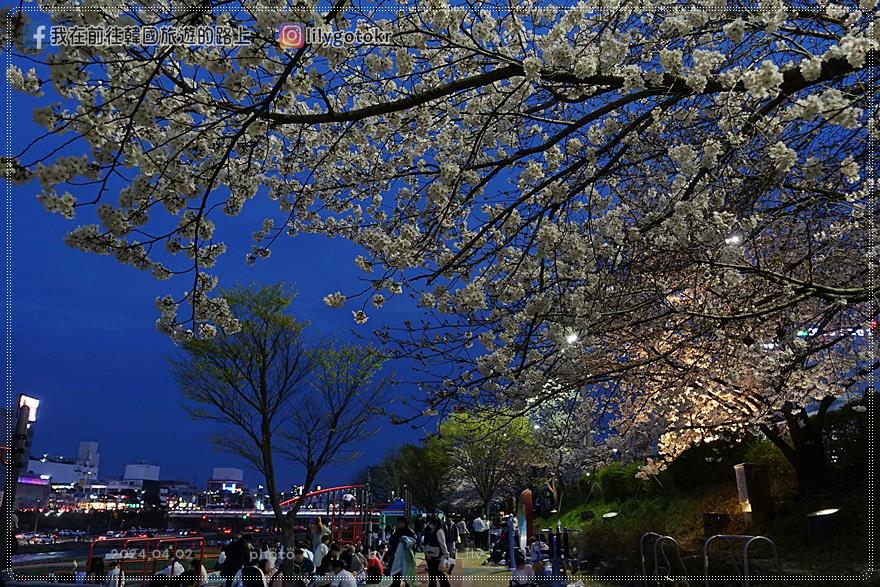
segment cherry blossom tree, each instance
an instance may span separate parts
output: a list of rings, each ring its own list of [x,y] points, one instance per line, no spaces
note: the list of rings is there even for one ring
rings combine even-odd
[[[533,424],[535,449],[532,464],[541,472],[552,495],[554,508],[560,512],[562,508],[563,490],[567,484],[575,480],[586,470],[606,456],[603,451],[595,449],[596,439],[604,417],[602,410],[608,408],[609,404],[603,401],[595,402],[596,395],[580,389],[565,392],[547,393],[531,402],[527,412],[529,421]]]
[[[716,440],[742,440],[750,433],[761,432],[779,448],[796,472],[801,493],[817,492],[827,488],[827,464],[823,440],[825,414],[840,395],[853,400],[863,394],[867,375],[877,370],[878,364],[862,331],[841,326],[841,316],[848,313],[840,306],[817,318],[816,326],[794,333],[784,319],[769,323],[764,329],[727,328],[711,337],[701,337],[699,346],[692,346],[664,356],[663,360],[641,374],[627,374],[614,401],[612,429],[619,434],[610,445],[650,457],[643,474],[654,473],[691,446]],[[661,342],[654,347],[666,346]]]
[[[7,8],[5,33],[19,55],[6,73],[11,86],[37,96],[34,118],[47,131],[5,160],[5,177],[17,183],[38,182],[45,208],[82,223],[66,238],[69,246],[114,257],[161,279],[188,280],[184,295],[159,299],[159,329],[185,341],[236,326],[209,270],[226,249],[217,217],[240,215],[245,206],[265,211],[246,261],[267,258],[278,238],[308,232],[347,237],[365,250],[355,261],[369,285],[366,295],[327,291],[326,304],[349,311],[360,326],[391,297],[412,295],[425,310],[424,320],[374,332],[390,350],[416,358],[435,379],[426,383],[428,414],[452,404],[499,404],[516,412],[547,393],[546,381],[558,381],[562,391],[619,382],[614,394],[597,391],[614,409],[639,452],[656,452],[666,424],[678,431],[675,452],[699,438],[678,430],[695,405],[708,414],[718,401],[693,390],[724,364],[722,380],[762,395],[760,408],[742,410],[728,430],[767,423],[765,413],[804,406],[805,397],[839,396],[874,342],[855,347],[823,338],[799,350],[796,331],[821,323],[828,333],[863,328],[877,316],[876,250],[868,246],[878,224],[871,144],[876,142],[877,37],[876,0],[842,3],[823,0],[801,7],[774,0],[738,7],[725,0],[585,2],[566,9],[534,3],[473,2],[459,7],[432,0],[405,7],[351,7],[341,1],[324,10],[307,2],[247,8],[217,2],[150,4],[133,11],[99,3],[86,9],[47,1],[54,24],[70,25],[128,24],[245,26],[253,43],[242,47],[61,47],[45,55],[21,42],[30,14]],[[278,27],[295,20],[325,32],[357,29],[387,33],[355,46],[279,47]],[[804,383],[818,369],[827,374],[815,390]],[[845,355],[849,369],[819,366]]]

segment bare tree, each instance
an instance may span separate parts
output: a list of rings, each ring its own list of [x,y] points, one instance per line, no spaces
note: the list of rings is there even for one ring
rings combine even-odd
[[[382,357],[372,348],[354,344],[325,342],[313,358],[315,367],[310,382],[309,395],[300,401],[292,413],[282,434],[284,442],[278,451],[292,461],[302,466],[305,472],[304,485],[307,489],[312,486],[321,470],[330,463],[352,460],[360,454],[353,447],[377,432],[376,416],[380,415],[388,380],[376,377],[383,363]]]
[[[390,502],[396,497],[402,495],[402,489],[406,483],[403,479],[403,472],[399,463],[400,457],[400,448],[389,449],[383,458],[378,464],[368,465],[352,478],[353,483],[369,483],[374,500],[380,502]]]
[[[294,297],[281,284],[267,287],[237,287],[223,293],[240,322],[236,332],[228,333],[222,330],[212,339],[192,339],[183,344],[184,356],[172,360],[174,372],[192,416],[224,424],[224,431],[211,439],[218,447],[247,461],[263,475],[273,512],[289,546],[293,545],[294,522],[300,503],[295,501],[286,511],[281,504],[277,480],[277,459],[279,455],[302,466],[304,470],[304,487],[310,487],[325,466],[345,456],[345,449],[371,433],[368,427],[384,384],[372,382],[382,360],[370,349],[351,345],[338,348],[322,344],[320,350],[309,350],[301,339],[305,325],[284,312]]]
[[[375,495],[380,495],[390,502],[395,497],[403,496],[405,489],[409,490],[412,503],[427,512],[434,512],[444,501],[448,494],[450,483],[451,458],[448,450],[448,446],[435,436],[427,437],[420,445],[406,444],[388,452],[379,465],[369,467],[371,487]],[[366,470],[360,479],[366,479]]]

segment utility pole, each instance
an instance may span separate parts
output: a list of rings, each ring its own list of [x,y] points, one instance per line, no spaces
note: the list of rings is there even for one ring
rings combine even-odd
[[[15,529],[13,525],[13,517],[18,480],[26,458],[27,428],[30,415],[30,408],[26,405],[19,405],[17,421],[11,440],[10,462],[7,472],[0,513],[5,530],[3,532],[2,559],[0,566],[0,585],[4,585],[12,579],[12,566],[11,562],[15,537]]]
[[[552,536],[552,546],[551,550],[552,556],[552,587],[564,587],[562,563],[562,531],[561,520],[557,519],[556,531]]]
[[[514,516],[512,513],[508,515],[507,521],[508,531],[508,546],[509,550],[508,557],[508,567],[511,572],[516,569],[516,561],[515,552],[516,548],[515,543],[515,535]]]
[[[372,507],[371,474],[371,467],[367,467],[367,485],[364,491],[364,502],[361,509],[366,517],[367,527],[367,537],[366,544],[369,554],[374,546],[372,538],[373,534],[373,516]]]
[[[403,487],[404,517],[408,525],[411,524],[411,510],[409,494],[409,490],[406,484]]]

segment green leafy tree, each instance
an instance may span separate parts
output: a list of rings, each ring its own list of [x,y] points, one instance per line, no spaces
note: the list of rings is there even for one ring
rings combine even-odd
[[[413,505],[429,512],[435,511],[443,502],[450,485],[450,470],[452,461],[446,445],[435,437],[428,437],[421,445],[406,444],[389,452],[379,465],[369,467],[371,487],[375,495],[379,495],[390,501],[394,497],[400,497],[404,495],[405,490],[409,490]],[[366,471],[358,477],[358,481],[366,481]]]
[[[386,385],[375,379],[383,361],[373,349],[352,345],[323,344],[315,350],[306,347],[302,335],[306,325],[285,312],[296,295],[280,284],[269,286],[240,286],[224,291],[223,295],[239,322],[233,332],[220,328],[214,338],[192,339],[182,343],[183,354],[171,360],[175,377],[181,389],[188,411],[195,417],[220,423],[224,430],[211,439],[216,446],[247,461],[262,474],[277,523],[283,530],[286,544],[292,547],[294,521],[300,505],[297,501],[285,511],[281,504],[277,476],[278,458],[299,464],[303,470],[303,486],[311,487],[324,467],[349,457],[351,447],[373,433],[375,408]]]
[[[434,512],[443,501],[449,486],[452,461],[449,452],[443,442],[435,437],[428,437],[421,446],[409,444],[401,447],[399,454],[399,461],[403,479],[410,493],[414,505],[428,512]]]
[[[456,478],[471,487],[481,502],[483,511],[488,515],[491,502],[505,484],[517,477],[522,470],[530,465],[534,444],[532,426],[525,417],[483,408],[472,412],[455,412],[440,425],[440,439],[452,460],[451,470]]]

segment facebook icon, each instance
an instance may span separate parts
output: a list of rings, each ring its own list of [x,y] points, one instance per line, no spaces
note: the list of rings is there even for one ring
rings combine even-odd
[[[44,41],[47,37],[47,25],[32,25],[26,28],[23,41],[24,41],[25,46],[36,48],[38,50],[42,50]]]

